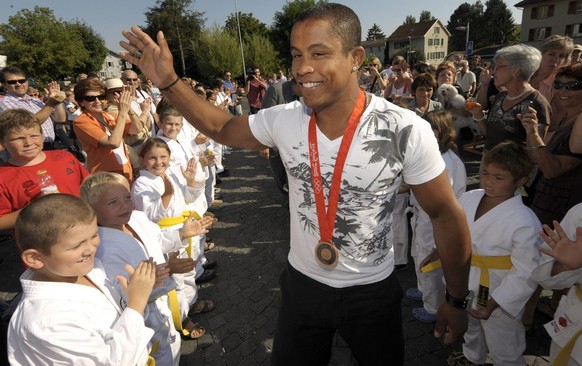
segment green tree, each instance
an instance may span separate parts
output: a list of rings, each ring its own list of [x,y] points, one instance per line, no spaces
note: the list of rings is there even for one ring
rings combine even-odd
[[[431,12],[427,10],[424,10],[420,12],[419,22],[431,21],[437,19],[433,16],[432,16]]]
[[[268,34],[269,30],[266,24],[254,17],[252,13],[243,13],[239,12],[239,18],[241,34],[242,38],[246,41],[253,35],[264,35]],[[236,15],[235,13],[231,13],[228,17],[225,23],[225,30],[232,35],[234,35],[238,40],[238,27]]]
[[[279,62],[287,68],[291,66],[290,39],[292,27],[298,14],[304,10],[318,3],[324,3],[328,1],[322,0],[317,1],[313,0],[294,0],[285,4],[280,12],[276,12],[274,16],[274,21],[271,27],[270,38],[275,50],[279,53]]]
[[[392,58],[399,56],[403,56],[407,61],[409,65],[413,65],[421,61],[425,61],[425,56],[422,50],[408,45],[404,47],[397,50],[392,56]]]
[[[449,40],[449,52],[465,50],[466,46],[466,28],[468,22],[469,24],[469,30],[470,40],[473,40],[475,49],[483,47],[483,34],[489,31],[489,29],[485,29],[483,23],[484,12],[482,3],[479,0],[474,4],[463,3],[455,10],[449,19],[447,26],[447,28],[451,34],[451,38]]]
[[[368,41],[379,39],[383,39],[386,38],[385,34],[384,34],[379,26],[375,23],[374,23],[370,29],[368,31],[366,39]]]
[[[88,52],[88,58],[84,60],[74,70],[75,75],[82,73],[96,72],[100,71],[108,52],[103,39],[99,34],[94,31],[92,27],[84,22],[77,19],[72,22],[67,22],[65,26],[78,34],[83,43],[85,48]]]
[[[145,32],[155,39],[157,32],[162,30],[174,57],[174,66],[178,73],[184,76],[199,76],[195,61],[195,56],[188,40],[198,38],[201,34],[204,24],[204,13],[190,10],[191,0],[157,0],[155,6],[148,9],[145,14],[146,18]]]
[[[265,76],[268,72],[275,71],[278,67],[278,55],[269,39],[260,35],[254,35],[250,37],[249,41],[245,43],[244,48],[246,66],[252,68],[259,67]]]
[[[487,0],[485,4],[486,8],[483,17],[485,23],[482,28],[488,30],[481,35],[484,44],[481,46],[502,45],[506,45],[515,40],[514,39],[515,23],[510,10],[505,2],[501,0]]]
[[[52,10],[48,8],[36,6],[34,10],[22,9],[8,19],[8,23],[0,25],[0,54],[7,55],[9,64],[18,66],[30,76],[41,82],[46,82],[57,79],[62,79],[73,75],[75,69],[87,61],[89,54],[78,33],[70,31],[61,19],[56,19]]]
[[[410,25],[415,24],[417,23],[416,18],[412,15],[407,15],[404,22],[403,21],[403,25]]]
[[[211,29],[203,31],[200,37],[191,41],[190,46],[197,57],[196,61],[199,68],[200,73],[205,76],[222,76],[224,71],[229,70],[236,76],[242,75],[242,62],[239,45],[238,35],[234,36],[225,30],[215,25]],[[215,46],[220,44],[220,48]]]

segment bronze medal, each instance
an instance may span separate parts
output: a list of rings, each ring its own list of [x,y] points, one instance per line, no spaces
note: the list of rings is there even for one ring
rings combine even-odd
[[[315,249],[315,255],[317,259],[320,264],[328,269],[333,269],[337,265],[339,257],[339,251],[333,243],[326,242],[321,240],[317,245]]]

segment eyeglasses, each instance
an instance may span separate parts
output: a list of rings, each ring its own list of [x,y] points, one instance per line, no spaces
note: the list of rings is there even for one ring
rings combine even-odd
[[[116,89],[114,90],[108,90],[108,93],[115,94],[120,94],[122,93],[122,89]]]
[[[127,78],[123,80],[127,81],[136,82],[140,79],[136,78]]]
[[[582,90],[582,82],[576,81],[566,82],[562,82],[558,80],[554,81],[553,87],[555,90],[559,90],[564,89],[571,91],[577,91]]]
[[[25,84],[27,81],[27,79],[18,79],[14,80],[6,80],[6,83],[11,85],[15,85],[17,83],[21,84]]]
[[[106,96],[105,94],[100,94],[102,95],[95,95],[91,96],[85,95],[83,98],[84,101],[89,102],[95,102],[98,98],[100,102],[101,101],[105,100]]]

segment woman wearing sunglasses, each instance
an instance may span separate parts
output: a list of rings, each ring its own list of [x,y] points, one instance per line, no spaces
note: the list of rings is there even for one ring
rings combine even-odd
[[[521,115],[521,121],[527,132],[527,145],[531,152],[531,158],[538,164],[540,176],[535,187],[535,191],[531,207],[542,223],[552,226],[552,220],[561,221],[564,216],[569,209],[582,201],[582,190],[578,189],[582,183],[582,154],[572,152],[569,145],[569,141],[578,141],[582,140],[582,134],[572,135],[574,123],[582,113],[582,63],[558,68],[553,85],[555,92],[555,99],[565,114],[555,131],[547,135],[545,139],[540,136],[537,127],[538,119],[537,114],[533,108],[529,108],[528,112]]]
[[[109,113],[104,111],[104,103],[106,99],[106,85],[98,79],[82,79],[75,87],[74,91],[75,99],[81,108],[83,113],[75,119],[73,127],[75,133],[87,155],[87,169],[92,173],[98,171],[106,171],[118,173],[124,175],[130,183],[133,181],[132,166],[128,156],[128,150],[122,138],[126,135],[135,135],[143,129],[143,123],[135,117],[132,124],[129,118],[131,101],[132,92],[131,87],[124,86],[119,99],[119,111],[117,115]]]

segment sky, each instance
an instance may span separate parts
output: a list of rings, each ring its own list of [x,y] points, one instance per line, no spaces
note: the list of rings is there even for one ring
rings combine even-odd
[[[145,11],[156,4],[156,0],[102,0],[98,1],[76,0],[0,0],[0,23],[6,23],[9,17],[16,14],[21,9],[32,9],[36,6],[52,8],[56,17],[65,20],[79,19],[84,21],[103,37],[108,48],[113,51],[121,51],[118,42],[122,39],[121,31],[133,25],[145,25]],[[461,4],[465,2],[474,3],[474,0],[423,0],[401,1],[377,0],[334,0],[354,9],[361,21],[363,38],[374,23],[380,26],[384,34],[388,36],[403,22],[407,15],[414,15],[418,21],[421,10],[429,10],[433,16],[441,20],[445,26],[454,10]],[[229,14],[235,13],[235,5],[241,13],[252,13],[255,18],[270,26],[273,22],[275,12],[280,11],[287,1],[283,0],[193,0],[191,10],[204,12],[206,20],[205,24],[207,28],[215,24],[223,26]],[[504,0],[513,14],[514,21],[519,24],[521,21],[522,11],[514,6],[520,0]]]

